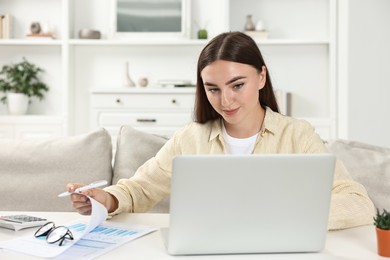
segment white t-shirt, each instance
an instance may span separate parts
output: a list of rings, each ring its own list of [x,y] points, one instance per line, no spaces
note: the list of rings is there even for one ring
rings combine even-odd
[[[258,134],[258,133],[250,137],[246,138],[238,138],[232,137],[228,134],[224,125],[223,123],[222,126],[222,134],[224,139],[226,143],[226,150],[228,154],[251,154],[253,151]]]

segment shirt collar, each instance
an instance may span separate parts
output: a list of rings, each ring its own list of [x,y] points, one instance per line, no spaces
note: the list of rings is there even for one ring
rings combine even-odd
[[[209,141],[211,141],[222,134],[222,119],[216,119],[218,120],[214,120],[211,124],[211,128]]]
[[[277,131],[278,127],[278,113],[273,111],[268,107],[266,107],[265,116],[262,127],[260,131],[262,133],[269,132],[273,134]],[[213,121],[212,120],[209,141],[211,141],[217,137],[222,135],[222,119],[218,119]]]
[[[265,117],[263,123],[261,131],[262,133],[267,132],[273,133],[274,135],[278,128],[278,123],[279,119],[278,116],[279,114],[268,107],[266,107]]]

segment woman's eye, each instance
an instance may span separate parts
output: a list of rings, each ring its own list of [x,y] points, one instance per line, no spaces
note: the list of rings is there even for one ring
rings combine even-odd
[[[239,88],[243,87],[244,83],[238,83],[233,86],[235,89],[241,89]]]
[[[214,93],[218,91],[220,89],[216,88],[209,88],[208,91],[212,93]]]

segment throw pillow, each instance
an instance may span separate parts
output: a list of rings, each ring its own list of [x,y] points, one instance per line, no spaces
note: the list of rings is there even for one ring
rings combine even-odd
[[[344,164],[353,178],[364,186],[375,206],[381,211],[384,209],[390,210],[390,149],[354,141],[337,139],[335,140],[330,140],[327,144],[331,152],[333,152]]]
[[[125,125],[121,127],[118,136],[114,167],[113,184],[116,184],[121,178],[129,178],[133,176],[138,168],[155,155],[166,142],[166,138],[141,131],[137,130],[130,126]],[[165,198],[154,207],[150,212],[167,213],[169,212],[169,198]]]
[[[111,184],[112,172],[112,152],[111,137],[104,128],[94,132],[82,135],[50,139],[51,140],[20,140],[0,139],[0,174],[1,178],[0,193],[1,201],[0,206],[0,210],[7,211],[74,211],[72,206],[68,197],[58,199],[57,195],[65,190],[66,184],[70,182],[88,183],[98,180],[106,180]]]

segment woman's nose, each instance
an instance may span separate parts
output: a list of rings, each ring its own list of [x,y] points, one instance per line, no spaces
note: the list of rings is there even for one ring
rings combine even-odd
[[[229,91],[225,90],[223,92],[222,90],[221,97],[221,105],[224,107],[226,107],[230,105],[231,103],[231,93]]]

